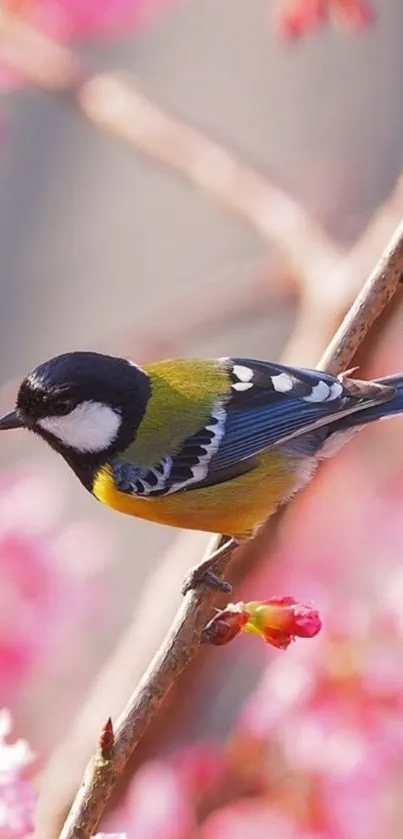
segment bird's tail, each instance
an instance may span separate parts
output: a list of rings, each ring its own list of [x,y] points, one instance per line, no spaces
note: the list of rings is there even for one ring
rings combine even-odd
[[[393,387],[396,391],[394,396],[388,401],[378,405],[371,407],[350,415],[335,423],[337,430],[359,426],[387,417],[403,413],[403,372],[382,378],[378,378],[373,381],[376,383]]]

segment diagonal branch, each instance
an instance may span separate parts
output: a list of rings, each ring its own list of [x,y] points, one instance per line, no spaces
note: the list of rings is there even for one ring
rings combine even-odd
[[[112,756],[106,759],[98,753],[88,765],[82,787],[79,791],[60,835],[60,839],[89,839],[95,832],[110,796],[125,768],[132,753],[153,721],[165,697],[181,673],[199,651],[201,630],[209,618],[215,597],[212,593],[191,592],[185,598],[164,641],[118,719]],[[342,372],[351,361],[372,326],[398,289],[403,286],[403,221],[398,228],[385,253],[364,286],[337,333],[323,359],[324,366],[336,372]],[[220,571],[227,574],[231,561],[231,557],[223,557],[218,566]]]

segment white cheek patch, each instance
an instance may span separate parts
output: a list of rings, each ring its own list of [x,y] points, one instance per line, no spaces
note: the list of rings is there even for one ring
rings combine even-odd
[[[67,446],[81,452],[97,452],[105,450],[113,443],[118,434],[121,423],[121,416],[109,406],[102,403],[90,401],[84,401],[68,414],[64,416],[50,416],[38,420],[38,425],[58,439]]]

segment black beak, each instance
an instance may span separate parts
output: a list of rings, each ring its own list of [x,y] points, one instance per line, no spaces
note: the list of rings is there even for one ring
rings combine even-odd
[[[24,427],[24,423],[16,411],[12,411],[0,418],[0,430],[9,430]]]

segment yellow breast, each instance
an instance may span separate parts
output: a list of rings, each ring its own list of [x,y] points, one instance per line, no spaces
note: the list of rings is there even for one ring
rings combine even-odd
[[[103,467],[96,476],[93,486],[93,493],[99,501],[121,512],[174,527],[222,533],[242,539],[250,535],[261,522],[275,511],[281,501],[292,493],[296,480],[295,463],[276,452],[271,451],[263,455],[258,466],[250,472],[226,482],[208,487],[148,498],[129,495],[118,490],[113,480],[110,467]]]

